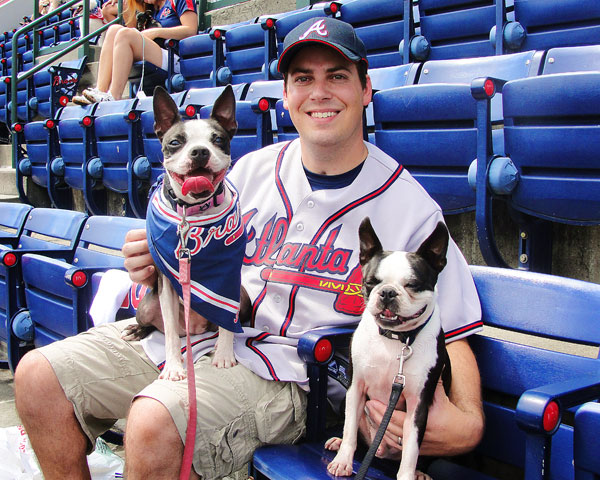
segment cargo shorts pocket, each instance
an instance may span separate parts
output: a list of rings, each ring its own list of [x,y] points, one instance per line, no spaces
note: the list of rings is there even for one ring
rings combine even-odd
[[[280,383],[281,389],[274,394],[265,395],[257,404],[256,421],[258,437],[261,442],[268,444],[288,444],[296,442],[305,434],[307,394],[294,383]]]

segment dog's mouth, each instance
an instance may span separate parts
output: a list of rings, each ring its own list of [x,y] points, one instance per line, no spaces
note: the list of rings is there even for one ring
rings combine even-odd
[[[180,185],[183,196],[190,194],[195,197],[200,198],[209,196],[213,194],[217,185],[221,182],[225,174],[216,173],[204,168],[199,168],[183,175],[170,171],[169,172],[171,178]]]
[[[403,324],[411,320],[413,320],[421,316],[426,310],[427,306],[424,307],[411,316],[405,317],[401,316],[394,312],[389,309],[383,309],[380,313],[376,315],[378,322],[384,326],[395,326]]]

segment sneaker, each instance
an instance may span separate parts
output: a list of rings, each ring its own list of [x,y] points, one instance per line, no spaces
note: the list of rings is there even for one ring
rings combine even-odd
[[[87,98],[82,95],[76,95],[72,97],[72,101],[73,103],[78,105],[85,106],[89,105],[93,102],[90,102]]]
[[[95,103],[107,101],[114,101],[114,98],[110,92],[104,92],[100,91],[96,88],[86,88],[81,94],[92,103]]]

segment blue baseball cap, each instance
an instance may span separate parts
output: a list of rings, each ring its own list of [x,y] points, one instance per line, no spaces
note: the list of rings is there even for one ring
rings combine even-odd
[[[286,72],[292,59],[299,49],[309,44],[318,44],[328,46],[334,49],[351,62],[355,63],[364,62],[368,68],[368,61],[364,44],[356,34],[353,27],[348,23],[329,17],[320,17],[307,20],[296,27],[286,35],[282,52],[278,61],[277,69],[281,73]]]

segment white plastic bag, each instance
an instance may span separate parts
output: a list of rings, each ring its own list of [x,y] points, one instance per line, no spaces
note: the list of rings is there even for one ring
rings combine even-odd
[[[22,426],[14,426],[0,429],[0,457],[2,461],[0,465],[0,480],[44,480],[26,433]],[[102,440],[98,439],[95,451],[88,456],[88,463],[93,480],[110,480],[123,478],[124,461],[114,453],[110,449]]]

